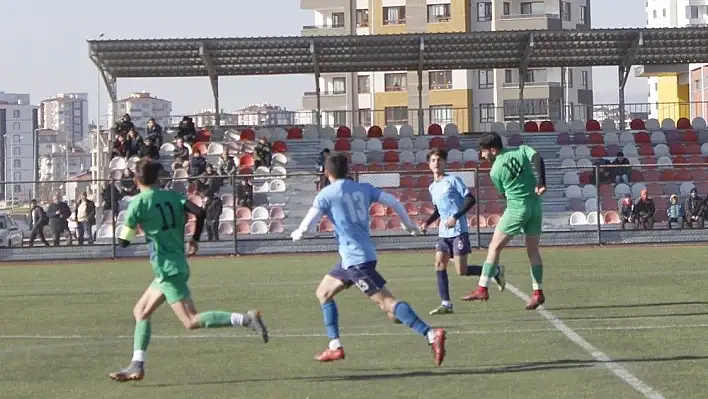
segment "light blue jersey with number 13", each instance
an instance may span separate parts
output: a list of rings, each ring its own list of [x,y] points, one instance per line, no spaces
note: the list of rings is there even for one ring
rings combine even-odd
[[[371,204],[378,201],[381,193],[379,189],[367,183],[360,183],[345,179],[334,182],[319,192],[315,198],[313,206],[327,216],[334,226],[335,236],[338,243],[343,268],[348,268],[352,266],[377,260],[376,250],[369,231],[369,208]]]

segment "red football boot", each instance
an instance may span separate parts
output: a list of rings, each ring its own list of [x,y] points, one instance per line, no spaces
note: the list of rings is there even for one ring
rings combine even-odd
[[[435,337],[434,341],[431,345],[435,360],[436,366],[440,367],[444,360],[446,353],[445,345],[446,337],[446,331],[443,329],[435,329]]]
[[[315,360],[322,362],[331,362],[345,359],[345,354],[342,347],[335,349],[327,349],[315,357]]]
[[[528,310],[534,310],[545,303],[545,297],[542,290],[534,290],[532,295],[525,309]]]
[[[484,301],[486,302],[489,298],[488,289],[485,287],[480,287],[482,286],[478,287],[473,291],[462,297],[461,300],[466,301],[472,301],[477,300]]]

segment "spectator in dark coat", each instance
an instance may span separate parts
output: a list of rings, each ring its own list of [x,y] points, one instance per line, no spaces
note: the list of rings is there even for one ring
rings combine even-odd
[[[119,157],[126,157],[129,151],[128,144],[124,135],[120,133],[116,138],[113,144],[112,158]]]
[[[239,184],[237,188],[237,205],[242,206],[252,209],[254,201],[253,191],[253,187],[249,179],[243,179]]]
[[[147,137],[144,141],[144,145],[140,149],[138,156],[142,158],[145,157],[149,158],[153,160],[159,160],[160,154],[158,146],[153,143],[152,138]]]
[[[197,180],[197,190],[204,193],[209,196],[213,195],[213,194],[218,192],[221,188],[223,184],[223,179],[216,172],[211,164],[207,164],[206,170]]]
[[[623,152],[618,152],[615,159],[612,163],[612,165],[618,166],[612,169],[614,177],[615,183],[625,183],[625,184],[629,183],[629,177],[631,173],[631,166],[629,160],[625,158]]]
[[[697,227],[702,229],[704,227],[705,217],[705,208],[701,206],[705,202],[698,193],[696,188],[691,189],[688,197],[684,203],[685,221],[685,225],[689,228]]]
[[[111,210],[115,213],[117,213],[119,209],[119,202],[121,198],[120,192],[115,185],[110,182],[105,182],[101,194],[101,208],[104,210]]]
[[[127,146],[127,157],[130,158],[135,156],[139,156],[140,151],[144,144],[141,136],[132,128],[128,133],[126,138]]]
[[[175,143],[175,148],[173,152],[173,156],[174,160],[178,162],[182,162],[189,161],[189,149],[184,145],[184,141],[182,138],[178,138]]]
[[[326,148],[320,152],[318,159],[317,166],[318,178],[317,185],[317,189],[320,190],[329,185],[329,181],[324,174],[324,165],[325,161],[330,155],[330,150]]]
[[[256,145],[254,149],[254,166],[256,169],[261,166],[270,168],[271,164],[272,154],[272,147],[269,141],[265,137],[261,137]]]
[[[207,164],[207,160],[203,157],[199,151],[195,151],[192,155],[192,157],[189,162],[189,168],[188,172],[190,177],[196,177],[201,175],[206,172]]]
[[[632,219],[637,230],[641,227],[647,230],[652,230],[655,220],[655,214],[656,210],[654,202],[651,198],[648,197],[648,193],[646,189],[640,191],[640,198],[634,206],[632,215]]]
[[[114,129],[116,133],[121,133],[125,135],[126,134],[132,129],[136,128],[135,127],[131,119],[130,115],[126,113],[121,119],[121,120],[116,122],[114,126]]]
[[[206,213],[205,224],[208,241],[219,241],[219,235],[218,231],[219,227],[219,219],[223,209],[223,201],[217,196],[203,191],[202,206]]]
[[[59,195],[55,194],[53,197],[53,203],[49,205],[46,213],[49,219],[49,225],[54,236],[53,240],[54,242],[54,246],[59,246],[61,234],[68,233],[68,245],[72,245],[73,240],[71,232],[69,231],[68,220],[71,215],[71,210],[66,202],[61,201]]]
[[[191,117],[184,116],[178,127],[177,136],[185,141],[183,142],[191,143],[194,141],[196,134],[196,128],[194,123]]]
[[[121,198],[125,196],[132,196],[137,195],[139,191],[134,181],[133,182],[134,174],[129,170],[125,168],[119,188]]]
[[[163,135],[162,126],[156,123],[155,119],[151,118],[148,122],[146,132],[145,140],[150,139],[159,149],[163,143]]]
[[[632,222],[633,205],[633,201],[629,193],[624,196],[621,202],[620,211],[621,229],[624,230],[626,224]]]
[[[42,243],[48,248],[49,244],[44,235],[44,228],[48,223],[48,218],[43,208],[37,205],[37,201],[33,199],[30,202],[30,213],[29,217],[30,225],[30,231],[29,246],[32,247],[37,237],[39,237]]]

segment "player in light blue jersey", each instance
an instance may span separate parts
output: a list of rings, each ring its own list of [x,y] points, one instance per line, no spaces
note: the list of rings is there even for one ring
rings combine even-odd
[[[372,203],[379,202],[393,209],[401,218],[403,227],[410,233],[415,234],[419,232],[418,227],[409,218],[402,204],[392,195],[381,191],[370,184],[348,180],[348,159],[343,153],[326,158],[324,173],[331,184],[318,193],[311,208],[298,228],[291,235],[294,242],[300,240],[306,232],[311,230],[324,214],[334,225],[341,261],[337,263],[321,281],[316,291],[316,295],[320,302],[326,328],[330,340],[329,347],[314,359],[327,362],[345,359],[345,355],[340,340],[337,307],[333,298],[341,291],[355,284],[366,295],[376,302],[392,321],[405,324],[424,337],[432,348],[436,365],[440,366],[444,360],[446,333],[444,329],[433,329],[420,319],[407,302],[396,299],[385,286],[386,280],[376,271],[377,259],[376,249],[369,232],[369,208]]]
[[[436,270],[438,290],[442,305],[430,311],[431,315],[453,314],[453,308],[450,298],[449,281],[447,271],[447,265],[452,257],[454,261],[458,275],[465,276],[480,276],[482,271],[482,266],[472,265],[467,265],[467,258],[471,250],[466,213],[476,204],[475,197],[471,194],[462,178],[446,173],[447,150],[432,148],[427,156],[430,169],[433,173],[434,180],[429,189],[434,207],[434,213],[421,226],[421,230],[425,232],[431,224],[440,219],[438,234],[439,238],[436,245],[434,265]],[[498,266],[494,279],[503,292],[505,286],[503,266]]]

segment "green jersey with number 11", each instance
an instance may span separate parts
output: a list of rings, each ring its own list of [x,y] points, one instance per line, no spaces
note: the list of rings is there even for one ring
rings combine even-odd
[[[186,259],[184,239],[185,231],[185,204],[187,200],[183,194],[176,192],[153,189],[151,190],[143,191],[131,200],[125,215],[124,229],[120,238],[130,241],[135,235],[139,225],[143,231],[148,245],[150,261],[155,277],[161,280],[166,277],[181,274],[189,275],[189,267]]]
[[[539,198],[535,191],[537,184],[537,180],[533,171],[532,158],[537,152],[532,148],[526,145],[522,145],[517,148],[511,149],[503,149],[497,156],[491,168],[490,175],[492,181],[497,190],[506,197],[507,203],[522,202],[527,202],[530,198],[538,199]]]

